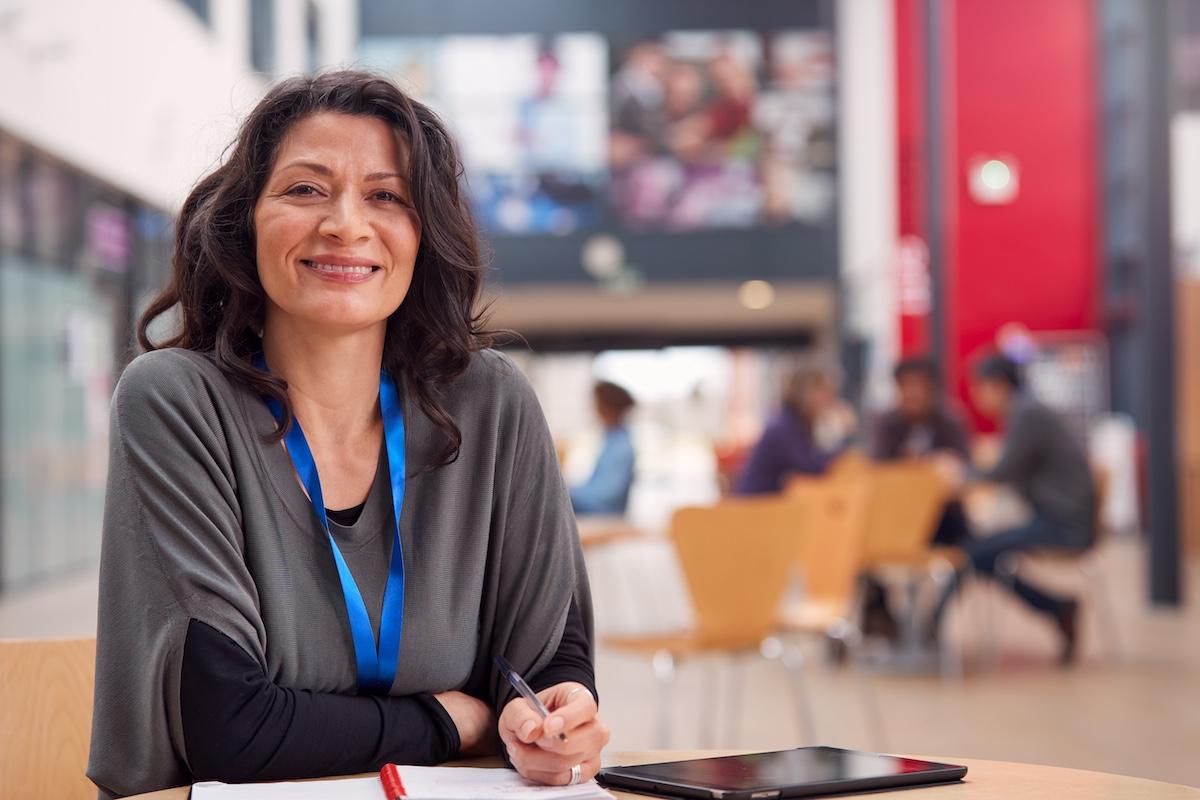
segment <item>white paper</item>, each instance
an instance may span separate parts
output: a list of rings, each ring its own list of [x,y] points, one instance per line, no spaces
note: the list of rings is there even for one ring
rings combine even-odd
[[[230,784],[216,782],[204,782],[195,784],[192,789],[191,800],[315,800],[322,797],[331,800],[382,800],[384,793],[378,777],[340,779],[325,781]]]
[[[505,769],[454,767],[419,767],[401,766],[399,770],[408,799],[416,800],[615,800],[593,781],[574,786],[548,787],[527,781],[514,771]],[[383,788],[377,777],[319,781],[235,784],[205,782],[194,784],[192,791],[192,800],[346,800],[384,800]]]
[[[401,766],[399,770],[407,797],[411,800],[479,800],[486,797],[496,800],[613,800],[612,796],[603,790],[593,780],[574,786],[545,786],[527,781],[514,771],[509,769],[424,767]]]

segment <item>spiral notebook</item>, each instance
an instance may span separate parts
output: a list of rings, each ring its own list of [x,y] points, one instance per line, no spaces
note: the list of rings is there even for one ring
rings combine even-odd
[[[479,800],[486,797],[495,800],[614,800],[613,796],[591,781],[574,786],[543,786],[529,782],[513,770],[503,769],[460,767],[422,767],[398,766],[403,791],[401,796],[410,800]],[[192,787],[191,800],[361,800],[385,800],[386,796],[380,777],[363,777],[328,780],[243,784],[229,784],[217,782],[200,782]]]

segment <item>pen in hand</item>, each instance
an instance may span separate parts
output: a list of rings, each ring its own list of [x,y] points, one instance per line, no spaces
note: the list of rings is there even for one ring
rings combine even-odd
[[[526,682],[502,656],[497,655],[494,660],[501,672],[519,694],[528,701],[535,711],[539,713],[543,720],[549,717],[550,712]],[[566,732],[559,732],[556,737],[561,742],[567,742]]]

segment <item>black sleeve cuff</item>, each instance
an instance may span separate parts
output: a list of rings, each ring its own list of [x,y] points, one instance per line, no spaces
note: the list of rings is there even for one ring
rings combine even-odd
[[[194,780],[209,779],[231,782],[279,780],[374,771],[389,762],[426,765],[440,763],[456,756],[461,745],[455,725],[439,702],[430,695],[395,697],[371,695],[344,695],[283,688],[269,681],[260,664],[224,633],[193,618],[186,634],[180,679],[180,711],[187,761]]]

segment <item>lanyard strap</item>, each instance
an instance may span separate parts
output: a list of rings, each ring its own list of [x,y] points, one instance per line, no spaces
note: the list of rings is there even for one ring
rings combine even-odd
[[[364,693],[389,693],[396,674],[402,632],[405,578],[400,532],[400,521],[405,489],[404,421],[397,388],[386,372],[381,371],[379,395],[383,420],[394,516],[394,538],[380,621],[380,634],[377,648],[366,607],[359,589],[331,533],[315,461],[298,420],[294,418],[285,436],[286,448],[299,478],[307,493],[316,516],[328,538],[344,596],[356,659],[358,690]],[[282,420],[284,411],[276,399],[267,396],[267,405],[277,420]],[[261,353],[255,360],[259,368],[267,372],[265,358]]]

